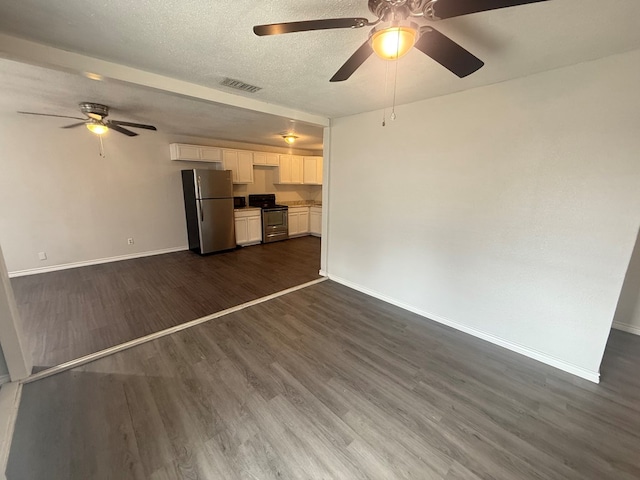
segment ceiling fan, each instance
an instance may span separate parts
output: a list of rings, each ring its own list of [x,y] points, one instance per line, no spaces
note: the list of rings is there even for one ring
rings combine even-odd
[[[73,128],[84,125],[92,132],[99,135],[106,133],[110,129],[131,137],[139,135],[138,134],[124,127],[140,128],[150,130],[157,130],[155,126],[116,120],[105,120],[109,113],[109,107],[101,104],[86,102],[79,103],[80,110],[87,118],[29,112],[20,111],[16,113],[24,114],[65,118],[70,118],[83,121],[62,127],[66,129]]]
[[[373,53],[386,60],[394,60],[401,57],[414,47],[433,59],[462,79],[485,65],[482,61],[458,44],[429,25],[418,25],[413,19],[421,18],[434,21],[485,11],[539,2],[547,0],[368,0],[368,9],[378,19],[371,21],[362,17],[323,19],[253,26],[253,32],[259,36],[274,35],[305,31],[373,26],[368,38],[335,74],[329,81],[334,82],[346,81]]]

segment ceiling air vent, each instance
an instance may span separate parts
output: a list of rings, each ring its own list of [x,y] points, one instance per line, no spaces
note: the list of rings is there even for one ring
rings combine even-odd
[[[225,78],[221,83],[221,85],[243,91],[251,93],[256,93],[263,88],[259,87],[245,83],[241,81],[229,78]]]

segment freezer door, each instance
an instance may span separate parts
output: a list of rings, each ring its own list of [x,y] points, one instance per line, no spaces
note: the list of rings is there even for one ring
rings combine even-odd
[[[204,199],[207,198],[228,198],[233,196],[233,190],[232,179],[230,170],[210,170],[196,169],[194,171],[196,186],[196,197]]]
[[[200,253],[204,254],[224,250],[236,248],[235,233],[235,227],[233,201],[232,197],[223,199],[197,199],[200,242]]]

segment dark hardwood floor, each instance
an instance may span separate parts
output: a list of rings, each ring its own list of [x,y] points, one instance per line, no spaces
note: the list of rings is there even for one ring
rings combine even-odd
[[[640,337],[613,330],[602,368],[602,384],[596,385],[327,281],[24,386],[7,472],[7,480],[92,479],[247,479],[288,479],[591,480],[631,480],[640,478]]]
[[[233,251],[203,257],[188,251],[15,278],[11,281],[25,333],[33,358],[35,371],[58,364],[213,313],[319,278],[320,260],[320,238],[308,236],[281,242],[247,247]]]

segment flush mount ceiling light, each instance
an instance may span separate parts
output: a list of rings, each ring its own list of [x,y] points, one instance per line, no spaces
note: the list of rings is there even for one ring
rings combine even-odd
[[[282,135],[282,137],[285,141],[286,142],[291,145],[292,144],[299,138],[298,136],[291,134],[284,134],[286,135]]]
[[[392,22],[391,24],[381,25],[373,29],[370,36],[369,41],[374,52],[377,56],[385,60],[395,60],[400,58],[407,54],[415,44],[419,35],[418,25],[413,22]]]

